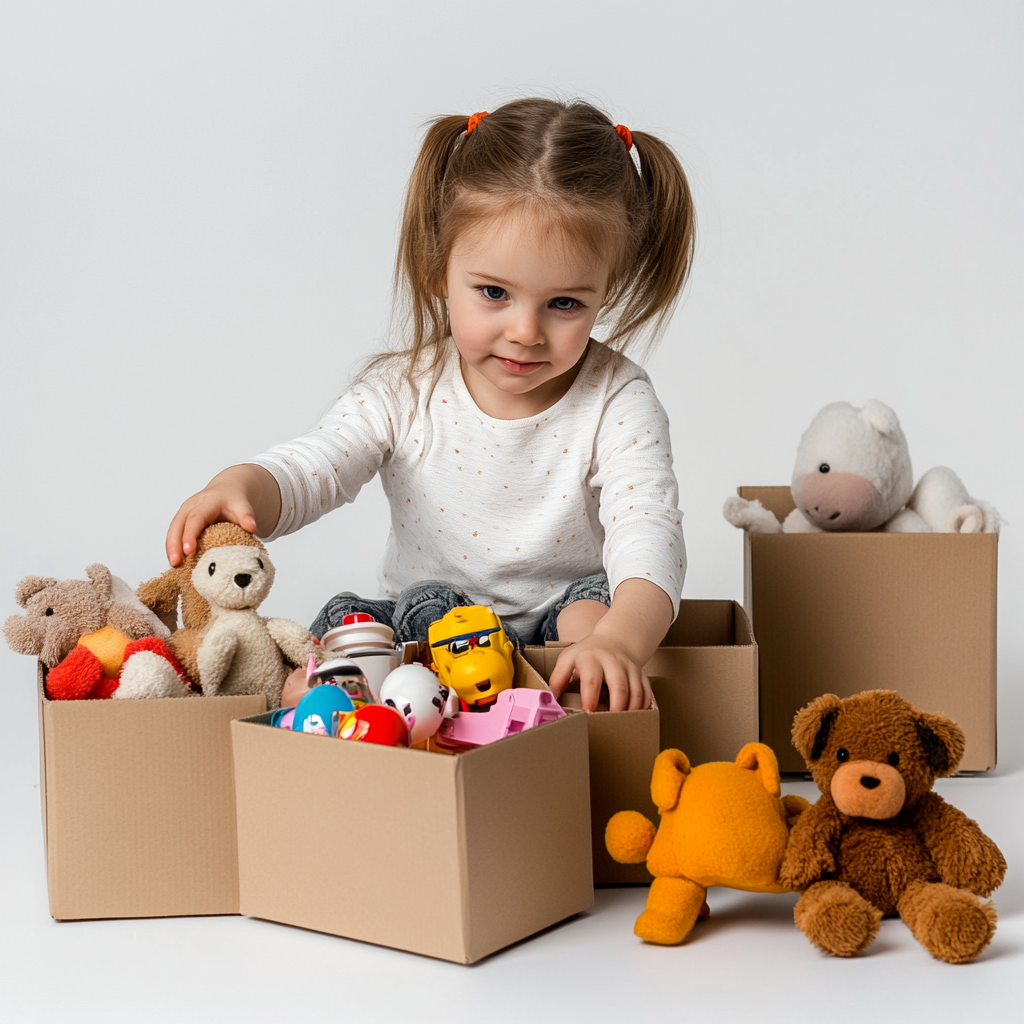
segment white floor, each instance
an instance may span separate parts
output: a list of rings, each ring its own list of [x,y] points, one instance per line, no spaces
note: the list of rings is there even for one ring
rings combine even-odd
[[[275,924],[237,917],[56,923],[47,911],[31,702],[21,692],[12,700],[26,729],[8,728],[0,809],[6,898],[0,928],[0,1020],[14,1022],[117,1021],[298,1021],[322,1019],[389,1021],[622,1020],[767,1021],[865,1019],[902,1022],[977,1019],[987,1024],[1021,1019],[1024,966],[1024,888],[1018,868],[1024,860],[1024,828],[1021,823],[1024,762],[1019,746],[1004,744],[1001,768],[987,777],[944,780],[938,786],[945,797],[977,819],[1002,848],[1010,865],[1008,880],[995,898],[1001,921],[992,947],[972,966],[953,967],[930,959],[898,920],[886,921],[868,954],[848,961],[817,954],[792,924],[793,896],[762,896],[715,889],[708,895],[713,915],[681,948],[646,947],[632,935],[632,923],[644,904],[645,888],[600,889],[592,910],[469,968]],[[1019,673],[1012,673],[1015,686],[1003,685],[1000,732],[1005,738],[1024,729],[1024,703],[1016,695]],[[788,781],[783,789],[815,797],[809,782]],[[26,663],[3,652],[6,678]],[[322,880],[311,871],[310,886],[314,892]]]

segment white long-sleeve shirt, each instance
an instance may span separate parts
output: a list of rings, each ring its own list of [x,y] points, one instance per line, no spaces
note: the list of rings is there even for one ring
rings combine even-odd
[[[592,341],[585,362],[564,398],[535,417],[512,420],[493,419],[478,408],[466,388],[457,357],[446,358],[433,385],[416,387],[396,371],[371,372],[338,399],[316,428],[251,460],[271,472],[280,486],[283,510],[269,540],[292,532],[353,499],[378,472],[391,508],[391,531],[377,572],[382,596],[394,598],[414,582],[441,579],[461,588],[478,603],[491,605],[523,635],[532,634],[548,608],[574,580],[605,570],[612,592],[626,578],[643,578],[663,588],[677,610],[686,563],[667,418],[643,369]]]

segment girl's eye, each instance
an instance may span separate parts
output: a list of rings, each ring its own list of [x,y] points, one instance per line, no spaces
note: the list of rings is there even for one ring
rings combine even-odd
[[[579,305],[578,300],[569,297],[563,296],[552,300],[551,304],[554,309],[561,311],[571,311]]]
[[[492,301],[503,301],[507,296],[505,290],[497,286],[482,286],[482,292],[484,297]]]

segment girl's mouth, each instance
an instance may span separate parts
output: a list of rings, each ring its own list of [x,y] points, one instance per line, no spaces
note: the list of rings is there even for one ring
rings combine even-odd
[[[496,357],[500,364],[506,371],[517,374],[527,374],[535,371],[545,364],[542,362],[518,362],[500,357]]]

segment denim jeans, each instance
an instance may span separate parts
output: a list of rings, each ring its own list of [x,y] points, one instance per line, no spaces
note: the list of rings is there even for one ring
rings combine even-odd
[[[370,614],[375,620],[392,626],[397,641],[427,640],[429,624],[439,619],[454,607],[471,605],[476,603],[459,589],[442,581],[431,580],[416,583],[401,593],[397,600],[362,598],[351,592],[342,592],[330,599],[317,616],[310,629],[319,639],[329,630],[342,624],[343,616],[359,612]],[[534,633],[522,638],[508,622],[502,621],[506,634],[519,651],[526,644],[542,644],[549,640],[557,640],[557,618],[561,611],[571,603],[584,599],[610,604],[611,598],[606,573],[597,573],[572,583],[551,607]]]

